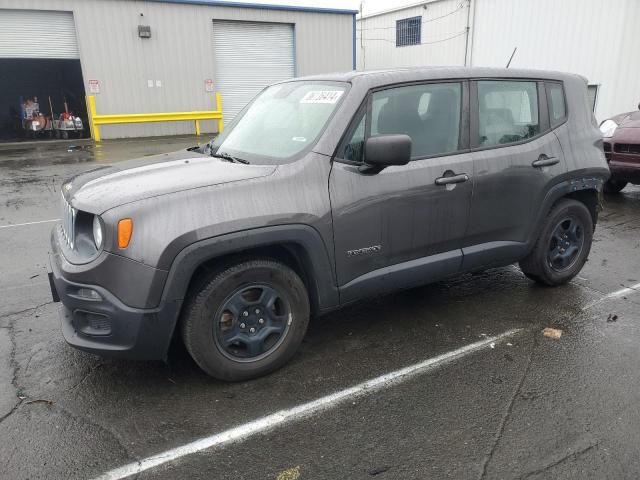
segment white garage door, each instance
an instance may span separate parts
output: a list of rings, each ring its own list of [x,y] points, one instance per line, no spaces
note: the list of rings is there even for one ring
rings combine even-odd
[[[79,53],[76,38],[73,14],[68,12],[0,9],[0,58],[46,58],[79,59]]]
[[[214,20],[215,89],[221,93],[224,119],[226,124],[257,94],[266,86],[275,82],[285,80],[294,76],[294,42],[292,25],[269,23]]]

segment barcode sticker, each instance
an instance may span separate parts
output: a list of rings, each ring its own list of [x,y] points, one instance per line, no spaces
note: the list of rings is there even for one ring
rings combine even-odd
[[[343,93],[343,91],[336,90],[338,91],[309,91],[300,101],[300,103],[312,103],[331,104],[335,104],[340,98]]]

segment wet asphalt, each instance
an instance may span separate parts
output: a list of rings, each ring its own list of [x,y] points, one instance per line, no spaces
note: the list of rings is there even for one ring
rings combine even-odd
[[[192,146],[197,139],[183,137],[105,142],[99,148],[86,141],[0,146],[0,479],[80,479],[96,477],[112,469],[326,395],[512,329],[520,329],[514,336],[403,381],[237,442],[186,456],[139,474],[139,479],[475,479],[550,478],[595,479],[640,478],[640,290],[609,297],[611,293],[640,283],[640,187],[627,187],[620,196],[606,196],[589,261],[577,279],[565,286],[553,289],[535,286],[514,267],[491,270],[368,301],[314,320],[301,349],[289,364],[273,375],[249,382],[230,384],[213,380],[202,373],[178,344],[167,362],[130,362],[99,358],[67,347],[60,333],[56,304],[52,303],[47,278],[48,234],[54,223],[29,223],[57,219],[59,186],[65,178],[100,164]],[[563,330],[559,340],[542,336],[545,326]]]

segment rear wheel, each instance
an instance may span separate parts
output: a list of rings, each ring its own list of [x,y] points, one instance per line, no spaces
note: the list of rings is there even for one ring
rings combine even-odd
[[[187,349],[195,361],[206,373],[221,380],[236,381],[249,379],[270,373],[280,367],[289,360],[298,348],[306,332],[309,320],[309,300],[304,284],[297,274],[286,266],[272,259],[246,261],[213,273],[193,292],[185,307],[182,320],[182,336]]]
[[[625,188],[628,182],[625,181],[609,179],[604,185],[603,189],[605,193],[618,193]]]
[[[582,268],[587,259],[591,246],[594,228],[591,214],[584,204],[575,200],[563,199],[554,206],[548,216],[541,231],[534,248],[528,256],[520,262],[520,267],[527,277],[545,285],[554,286],[566,283],[576,276]]]

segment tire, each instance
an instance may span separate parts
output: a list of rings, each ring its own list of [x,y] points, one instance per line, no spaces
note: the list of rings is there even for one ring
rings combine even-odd
[[[519,263],[521,269],[526,276],[539,283],[550,286],[562,285],[574,278],[580,271],[587,260],[591,247],[594,229],[591,213],[583,203],[570,199],[562,199],[553,206],[547,217],[532,251]]]
[[[603,188],[604,193],[614,194],[618,193],[625,188],[628,182],[625,181],[609,179],[604,185]]]
[[[294,355],[302,341],[308,327],[310,312],[308,295],[304,284],[298,275],[288,267],[276,261],[268,259],[257,259],[242,262],[213,272],[191,291],[181,317],[182,338],[189,353],[202,370],[213,377],[227,381],[241,381],[265,375],[281,367]],[[267,296],[272,300],[260,303]],[[279,333],[271,333],[279,328],[283,330]],[[238,342],[229,342],[236,338]]]

